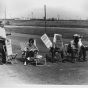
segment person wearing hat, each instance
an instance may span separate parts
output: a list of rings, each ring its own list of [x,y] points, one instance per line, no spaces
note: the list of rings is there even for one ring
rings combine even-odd
[[[6,62],[6,58],[5,51],[3,47],[5,44],[6,37],[6,33],[4,28],[4,24],[1,20],[0,22],[0,53],[2,54],[1,57],[2,55],[2,60],[1,64],[5,64]]]
[[[77,34],[74,34],[73,39],[74,40],[71,40],[68,46],[68,48],[67,52],[70,53],[71,53],[71,58],[72,58],[71,62],[74,63],[74,56],[77,51],[79,53],[79,57],[78,60],[80,61],[83,54],[83,60],[86,61],[86,52],[85,47],[82,43],[81,40],[81,36]]]

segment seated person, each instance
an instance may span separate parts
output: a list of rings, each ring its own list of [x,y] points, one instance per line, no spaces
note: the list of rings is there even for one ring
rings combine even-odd
[[[59,48],[58,45],[54,43],[53,44],[52,48],[51,46],[50,48],[50,52],[52,52],[52,59],[54,59],[55,55],[57,54],[55,53],[60,53],[61,55],[62,60],[63,64],[65,61],[64,60],[64,55],[63,50],[60,46]],[[62,45],[62,47],[63,47],[63,46]]]
[[[71,53],[71,58],[72,58],[71,62],[74,63],[74,56],[76,52],[77,54],[78,52],[79,56],[78,60],[80,61],[82,59],[80,59],[83,54],[83,60],[86,61],[86,50],[84,45],[82,44],[80,35],[76,34],[73,36],[73,40],[71,40],[68,46],[68,48],[67,52],[70,53]]]
[[[31,38],[30,37],[29,42],[27,45],[26,50],[27,48],[26,52],[26,56],[24,64],[25,66],[28,60],[29,57],[29,60],[32,56],[33,57],[38,54],[38,49],[36,45],[34,44],[34,40],[35,39]]]

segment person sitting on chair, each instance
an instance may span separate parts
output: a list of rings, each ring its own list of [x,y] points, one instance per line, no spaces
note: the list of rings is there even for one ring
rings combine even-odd
[[[76,34],[74,34],[73,39],[74,40],[71,40],[68,46],[67,52],[70,53],[71,53],[71,62],[74,63],[74,57],[75,53],[78,53],[79,55],[78,61],[79,60],[80,62],[82,54],[83,56],[83,60],[86,61],[86,50],[84,45],[82,44],[80,35]]]
[[[56,45],[53,41],[53,45],[54,46],[50,47],[50,52],[52,52],[52,60],[54,60],[55,55],[58,53],[60,53],[62,60],[63,64],[64,62],[65,64],[64,55],[63,49],[60,49],[57,44]],[[63,47],[63,46],[62,45],[62,47]]]
[[[30,37],[29,42],[27,45],[26,50],[27,48],[26,54],[26,56],[24,64],[25,66],[27,62],[31,57],[33,57],[38,54],[38,49],[36,45],[34,44],[34,40],[35,39],[31,38]]]

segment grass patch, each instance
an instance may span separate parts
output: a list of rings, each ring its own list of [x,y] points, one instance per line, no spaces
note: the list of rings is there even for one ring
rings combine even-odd
[[[49,27],[65,27],[70,28],[68,27],[75,28],[88,28],[88,20],[60,20],[56,21],[46,21],[46,26]],[[10,25],[25,26],[39,26],[44,27],[45,25],[45,21],[41,21],[35,20],[36,21],[32,20],[34,21],[30,20],[16,20],[12,19],[14,20],[8,20],[10,23]]]
[[[54,28],[50,27],[52,28],[47,28],[46,32],[47,30],[47,35],[51,37],[56,33],[57,34],[62,34],[63,38],[70,39],[72,39],[72,36],[75,34],[80,34],[85,37],[83,38],[86,40],[88,40],[88,29],[86,28]],[[14,32],[17,33],[28,34],[39,35],[43,35],[45,32],[45,28],[41,28],[37,27],[35,28],[31,28],[25,27],[27,28],[21,27],[23,28],[17,27],[15,28],[5,28],[7,32],[8,31]]]

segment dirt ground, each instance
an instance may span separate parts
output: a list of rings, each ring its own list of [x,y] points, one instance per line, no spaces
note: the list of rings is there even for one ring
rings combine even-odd
[[[77,62],[73,63],[67,62],[66,63],[58,62],[55,63],[47,62],[47,65],[45,66],[35,66],[30,64],[30,63],[26,66],[23,65],[23,62],[21,57],[20,42],[27,42],[29,38],[34,37],[32,38],[36,38],[37,42],[37,45],[40,51],[39,50],[39,54],[42,54],[44,57],[45,55],[48,51],[48,50],[41,40],[40,37],[41,36],[29,35],[16,33],[12,33],[12,35],[8,36],[12,41],[13,54],[14,53],[18,53],[17,60],[17,64],[10,65],[12,64],[6,64],[0,65],[0,86],[4,86],[5,87],[9,85],[9,86],[20,85],[25,85],[23,84],[30,85],[88,85],[88,62]],[[63,39],[64,43],[68,43],[69,40],[67,39]],[[83,41],[83,42],[86,46],[88,43],[87,41]],[[88,59],[88,54],[87,57]],[[51,39],[52,41],[52,38]]]

